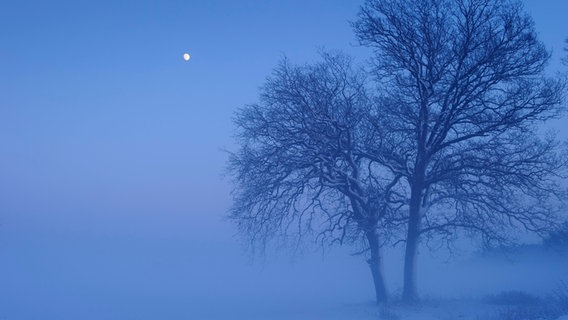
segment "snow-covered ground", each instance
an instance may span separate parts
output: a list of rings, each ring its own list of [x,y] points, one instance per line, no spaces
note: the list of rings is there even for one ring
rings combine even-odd
[[[534,248],[506,257],[499,255],[484,256],[467,253],[446,259],[441,253],[433,257],[424,249],[419,256],[418,286],[423,301],[420,305],[411,307],[400,305],[396,300],[401,288],[401,254],[396,249],[385,253],[387,285],[394,298],[391,304],[378,308],[373,302],[373,291],[369,270],[362,257],[350,256],[350,250],[335,249],[324,255],[307,253],[291,262],[289,251],[263,261],[249,261],[237,243],[226,241],[213,242],[201,240],[200,235],[181,241],[176,238],[90,238],[86,235],[64,234],[56,238],[20,239],[19,246],[10,247],[0,240],[0,320],[101,320],[144,320],[157,319],[180,320],[198,319],[209,320],[353,320],[513,320],[519,307],[486,303],[485,298],[505,292],[522,292],[542,298],[552,292],[561,280],[568,281],[568,257]]]
[[[396,301],[401,282],[391,275],[397,275],[401,264],[393,263],[385,265],[386,273],[392,277],[387,280],[394,297],[389,304],[377,307],[372,300],[372,288],[358,285],[368,283],[368,275],[363,263],[351,265],[331,254],[330,260],[314,261],[307,269],[301,262],[295,272],[302,273],[313,267],[311,279],[289,278],[281,282],[276,280],[278,272],[269,266],[259,276],[268,280],[270,289],[257,296],[248,288],[240,299],[219,301],[215,307],[198,308],[194,314],[203,319],[230,320],[241,319],[314,320],[481,320],[562,319],[549,296],[562,286],[562,281],[568,280],[568,256],[545,250],[537,246],[528,246],[518,252],[504,255],[497,253],[487,255],[473,254],[454,257],[450,260],[430,259],[424,254],[419,274],[422,302],[413,306],[408,306]],[[392,261],[399,261],[397,254],[392,252],[386,256]],[[564,294],[568,295],[568,287],[564,283]],[[343,267],[347,273],[340,272]],[[330,270],[325,266],[334,266]],[[568,311],[568,305],[562,309]]]
[[[544,320],[568,320],[568,315],[548,317],[540,311],[539,306],[529,307],[518,305],[496,305],[479,300],[461,299],[447,300],[426,301],[416,306],[408,306],[395,302],[385,306],[377,307],[374,303],[348,304],[324,304],[320,303],[312,304],[307,301],[303,304],[291,304],[284,301],[281,306],[271,305],[258,305],[252,304],[235,308],[211,309],[205,312],[193,313],[191,318],[219,320],[238,320],[242,319],[253,320],[273,319],[278,320],[520,320],[524,319],[529,320],[537,319]]]
[[[239,306],[226,306],[225,308],[204,310],[198,313],[193,313],[191,318],[196,317],[203,319],[226,320],[238,320],[242,319],[253,320],[273,319],[278,320],[524,320],[568,320],[568,311],[563,315],[542,304],[525,305],[521,303],[503,304],[496,304],[480,299],[449,299],[426,300],[416,305],[409,306],[395,301],[383,306],[376,306],[373,302],[348,304],[344,303],[313,303],[309,301],[299,302],[281,301],[280,305],[272,303],[265,304],[260,301],[256,304],[252,303]]]

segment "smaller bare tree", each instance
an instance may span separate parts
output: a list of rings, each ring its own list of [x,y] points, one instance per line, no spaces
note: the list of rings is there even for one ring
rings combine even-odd
[[[295,66],[283,60],[262,88],[259,103],[246,106],[236,112],[235,123],[238,130],[237,139],[240,149],[230,155],[228,168],[234,179],[234,204],[229,216],[254,247],[264,247],[269,240],[278,236],[285,239],[295,239],[296,243],[309,234],[322,243],[337,244],[362,242],[370,257],[368,262],[372,272],[377,302],[387,300],[380,249],[392,227],[388,225],[394,212],[391,204],[401,197],[391,190],[400,177],[392,175],[378,176],[375,164],[364,157],[361,149],[372,136],[372,127],[367,121],[371,104],[365,85],[365,74],[354,68],[349,57],[336,54],[323,54],[323,61],[313,65]]]

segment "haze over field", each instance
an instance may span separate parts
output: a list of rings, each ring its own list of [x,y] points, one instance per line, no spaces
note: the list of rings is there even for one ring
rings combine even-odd
[[[295,256],[291,250],[270,247],[265,259],[247,255],[234,226],[224,218],[231,204],[230,181],[224,174],[228,155],[221,149],[236,150],[232,118],[236,109],[258,100],[259,87],[284,55],[298,65],[318,60],[318,48],[345,50],[361,62],[369,57],[371,50],[358,45],[349,22],[355,20],[362,1],[204,1],[43,1],[25,0],[0,3],[0,220],[0,320],[30,319],[377,319],[381,313],[373,306],[374,292],[367,263],[350,248],[325,247],[325,255],[316,244],[306,243]],[[568,281],[568,258],[529,249],[514,256],[481,258],[477,244],[460,238],[456,257],[450,257],[444,249],[431,256],[425,248],[420,249],[418,282],[421,295],[429,299],[477,298],[509,290],[520,290],[546,296],[563,280]],[[533,16],[540,38],[553,53],[548,72],[568,71],[560,62],[568,32],[568,3],[562,0],[543,1],[525,0],[526,11]],[[385,250],[386,288],[398,298],[402,289],[403,245]],[[568,138],[565,118],[550,124],[563,140]],[[522,235],[528,242],[539,242],[532,235]],[[189,61],[182,60],[185,51],[192,55]],[[391,311],[404,317],[404,311]]]

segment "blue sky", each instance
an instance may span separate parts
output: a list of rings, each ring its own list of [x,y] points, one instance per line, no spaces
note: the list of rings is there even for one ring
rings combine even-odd
[[[237,107],[255,101],[258,88],[280,58],[286,54],[298,62],[314,58],[318,45],[332,48],[349,47],[353,39],[345,18],[354,16],[358,4],[337,1],[332,5],[324,1],[304,2],[218,1],[99,1],[35,2],[20,1],[6,4],[1,8],[2,32],[1,125],[0,134],[4,147],[3,161],[13,168],[6,173],[11,192],[30,198],[31,193],[58,193],[48,198],[60,206],[68,191],[83,197],[120,192],[119,198],[141,198],[160,190],[173,201],[195,197],[199,203],[205,197],[213,197],[216,212],[222,211],[227,203],[225,186],[218,183],[226,156],[219,149],[230,145],[232,111]],[[185,62],[181,57],[185,51],[192,55],[191,61]]]
[[[247,264],[232,236],[234,230],[222,218],[230,203],[228,180],[222,178],[226,157],[221,148],[231,148],[231,116],[237,107],[256,101],[258,88],[282,56],[301,63],[315,60],[318,48],[343,49],[359,57],[367,57],[368,50],[358,47],[348,21],[354,19],[361,2],[332,0],[240,1],[0,1],[0,319],[35,319],[34,311],[60,319],[72,318],[92,309],[104,316],[123,314],[123,318],[133,316],[125,305],[170,292],[178,298],[159,300],[182,309],[183,299],[201,290],[214,297],[210,278],[243,285],[259,270]],[[526,0],[527,9],[534,17],[541,37],[554,52],[552,67],[562,70],[558,62],[568,30],[568,2],[561,0]],[[224,266],[224,253],[240,267],[221,280],[215,274]],[[357,282],[345,281],[344,285],[368,290],[356,297],[371,295],[366,273]],[[336,266],[367,269],[360,261],[337,261]],[[76,309],[62,311],[69,301],[73,301]],[[269,275],[274,271],[266,271],[265,281],[280,281]],[[184,52],[192,54],[188,63],[181,58]],[[38,311],[29,310],[28,305],[36,305]],[[145,314],[153,314],[149,306]]]

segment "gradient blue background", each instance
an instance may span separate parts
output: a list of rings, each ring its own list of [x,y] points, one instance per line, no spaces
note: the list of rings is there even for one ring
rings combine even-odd
[[[256,101],[259,87],[281,57],[287,56],[294,62],[302,63],[316,60],[318,47],[344,50],[363,60],[370,55],[368,50],[358,46],[347,20],[354,20],[361,1],[288,0],[284,1],[80,1],[5,1],[0,1],[0,319],[183,319],[223,308],[248,313],[274,302],[275,306],[312,297],[322,300],[354,302],[372,300],[372,289],[365,263],[337,249],[323,261],[318,254],[301,257],[296,264],[290,264],[288,258],[278,257],[266,263],[249,263],[234,235],[235,230],[223,217],[230,204],[230,184],[223,176],[226,155],[221,148],[233,149],[231,116],[237,107]],[[534,16],[541,38],[554,52],[551,70],[567,70],[558,63],[568,32],[568,2],[563,0],[526,0],[526,9]],[[188,63],[181,58],[184,52],[192,54]],[[562,130],[564,121],[556,124]]]

